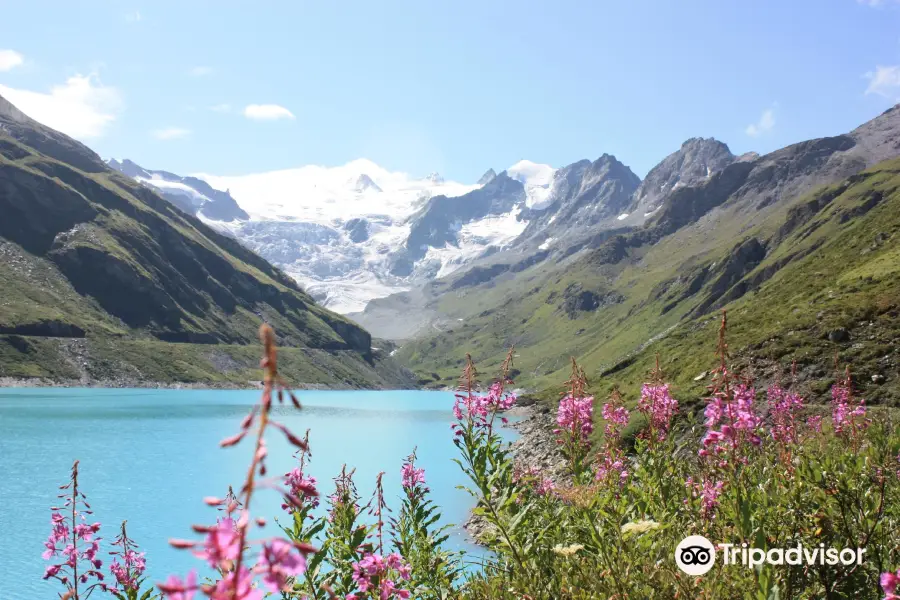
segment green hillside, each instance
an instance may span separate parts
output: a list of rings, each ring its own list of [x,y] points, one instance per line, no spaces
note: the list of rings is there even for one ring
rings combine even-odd
[[[719,309],[728,308],[731,350],[741,365],[752,366],[758,375],[770,379],[779,368],[787,372],[796,360],[801,379],[831,375],[835,353],[842,363],[850,363],[862,392],[876,401],[900,407],[897,372],[900,359],[895,342],[900,331],[900,160],[890,160],[835,184],[761,210],[730,200],[714,211],[699,210],[683,222],[661,215],[642,229],[610,239],[599,248],[568,263],[533,268],[513,277],[462,293],[441,295],[440,310],[457,321],[457,325],[435,336],[407,343],[398,353],[434,386],[449,384],[460,370],[465,352],[471,352],[486,372],[500,363],[509,344],[517,346],[516,383],[550,397],[566,379],[568,356],[577,356],[601,389],[615,381],[631,391],[647,375],[658,352],[662,365],[685,399],[699,397],[707,382],[703,375],[712,365]],[[682,194],[682,204],[698,205],[697,199],[722,181],[713,181],[704,188]],[[826,391],[827,379],[814,391]]]
[[[87,147],[33,121],[0,97],[0,377],[90,381],[99,380],[244,383],[258,378],[257,328],[264,320],[274,327],[286,352],[286,374],[299,383],[360,387],[409,385],[408,374],[372,349],[371,336],[358,325],[317,305],[293,280],[231,238],[219,234],[133,180],[111,170]]]

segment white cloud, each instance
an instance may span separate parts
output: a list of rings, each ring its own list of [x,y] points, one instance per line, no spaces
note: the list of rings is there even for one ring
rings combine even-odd
[[[152,133],[153,137],[159,140],[172,140],[183,139],[187,137],[191,134],[190,130],[178,127],[168,127],[153,131]]]
[[[877,66],[874,72],[865,73],[865,77],[870,80],[865,94],[875,94],[887,97],[897,97],[900,93],[900,65],[892,66]]]
[[[758,137],[769,132],[774,128],[775,124],[774,109],[772,108],[764,110],[757,122],[747,126],[745,133],[749,136],[754,137]]]
[[[211,67],[205,66],[195,66],[189,70],[189,74],[194,77],[201,77],[206,76],[212,74],[213,70]]]
[[[23,55],[15,51],[8,49],[2,49],[0,52],[0,72],[10,71],[12,69],[23,64],[24,60]]]
[[[243,113],[245,117],[255,120],[262,120],[295,119],[295,116],[286,108],[279,105],[271,104],[252,104],[245,107]]]
[[[141,22],[143,18],[141,12],[136,10],[125,15],[126,22],[131,23]]]
[[[49,93],[11,88],[0,84],[0,94],[30,117],[50,127],[79,139],[88,139],[102,136],[116,118],[122,107],[121,95],[116,88],[103,85],[94,73],[86,76],[78,75],[70,77],[65,83],[52,87]]]
[[[227,113],[231,112],[231,105],[225,103],[214,105],[210,107],[210,110],[220,113]]]

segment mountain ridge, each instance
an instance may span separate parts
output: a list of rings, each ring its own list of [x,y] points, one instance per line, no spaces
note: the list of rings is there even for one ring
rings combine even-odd
[[[4,376],[64,378],[63,374],[106,380],[118,370],[134,373],[155,364],[161,372],[191,381],[218,376],[208,354],[246,354],[243,348],[257,343],[256,332],[261,321],[273,324],[283,346],[317,354],[318,367],[304,369],[312,384],[340,382],[334,373],[347,371],[342,364],[357,363],[361,374],[352,378],[354,386],[382,385],[391,379],[403,385],[399,370],[385,378],[377,373],[384,359],[373,355],[370,333],[345,318],[321,308],[288,276],[231,238],[222,235],[137,182],[110,169],[87,147],[30,119],[0,97],[0,214],[0,282],[5,291],[0,313],[0,362]],[[77,359],[70,353],[67,338],[108,357],[103,360]],[[240,361],[230,380],[250,374],[255,369]],[[191,367],[175,364],[188,359],[196,361]]]
[[[899,201],[896,158],[900,153],[900,110],[895,108],[843,135],[801,142],[759,157],[744,156],[695,183],[667,191],[658,208],[639,226],[622,223],[618,228],[581,232],[596,241],[576,245],[574,253],[551,245],[492,255],[470,269],[416,291],[373,302],[370,315],[353,315],[359,323],[390,323],[393,315],[403,311],[405,336],[397,355],[422,374],[437,374],[431,385],[449,385],[468,351],[488,369],[498,366],[507,346],[515,344],[521,357],[517,385],[540,390],[565,379],[565,356],[579,356],[595,379],[613,371],[638,383],[657,348],[668,348],[667,366],[683,362],[687,367],[678,366],[677,381],[687,389],[699,392],[701,387],[687,371],[703,362],[687,356],[675,340],[689,340],[694,352],[701,341],[691,332],[710,328],[710,314],[727,307],[738,322],[745,310],[753,327],[740,326],[735,349],[758,361],[760,369],[788,368],[771,357],[759,356],[760,331],[773,335],[777,326],[764,320],[766,307],[778,315],[783,307],[804,322],[801,352],[780,341],[777,358],[791,355],[813,372],[827,367],[836,351],[858,362],[865,373],[894,384],[896,362],[879,363],[858,344],[829,341],[830,330],[858,327],[839,314],[853,314],[867,296],[848,288],[843,300],[817,321],[815,309],[785,301],[757,308],[751,301],[758,294],[781,298],[774,282],[801,281],[804,297],[828,296],[827,286],[847,287],[846,279],[860,261],[843,248],[855,248],[880,266],[896,251],[899,239],[892,215]],[[884,328],[874,332],[877,340],[894,329],[894,308],[885,313]],[[810,278],[803,269],[810,261],[833,270]],[[874,242],[855,242],[845,229],[859,227]],[[878,273],[875,287],[889,289],[893,280]],[[832,242],[824,233],[832,230],[844,243]],[[891,273],[888,267],[865,268]],[[878,388],[864,385],[867,394]]]

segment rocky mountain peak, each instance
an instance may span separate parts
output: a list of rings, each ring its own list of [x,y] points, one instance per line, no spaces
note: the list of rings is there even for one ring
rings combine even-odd
[[[490,168],[481,176],[477,182],[480,186],[488,183],[496,177],[497,175],[493,168]]]
[[[353,185],[353,189],[358,192],[363,192],[370,191],[381,192],[382,190],[371,178],[368,174],[362,173],[355,181]]]
[[[439,185],[443,184],[445,180],[438,172],[433,172],[427,175],[425,179],[429,181],[435,185]]]
[[[164,198],[182,210],[191,214],[199,214],[211,220],[229,222],[237,220],[249,220],[249,216],[232,197],[229,191],[224,192],[213,188],[205,181],[191,176],[183,177],[167,171],[145,169],[130,159],[109,159],[106,163],[109,167],[154,188]]]
[[[724,143],[712,138],[703,138],[697,137],[686,140],[677,151],[669,155],[650,171],[635,193],[629,212],[652,212],[666,194],[679,187],[694,185],[708,179],[714,174],[735,161],[735,157]]]
[[[130,177],[136,178],[141,177],[149,179],[152,178],[152,174],[144,169],[139,165],[128,159],[124,159],[120,161],[116,159],[109,159],[106,164],[115,170],[116,170]]]

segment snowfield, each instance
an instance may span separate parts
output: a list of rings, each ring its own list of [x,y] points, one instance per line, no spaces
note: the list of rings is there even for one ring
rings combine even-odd
[[[475,221],[450,223],[456,239],[440,247],[425,247],[425,255],[405,270],[396,268],[397,261],[403,259],[413,217],[435,196],[460,197],[483,186],[448,181],[435,172],[421,178],[387,170],[367,159],[359,159],[337,167],[310,166],[238,176],[224,176],[202,173],[192,175],[218,190],[227,190],[250,220],[214,221],[198,211],[198,217],[214,228],[233,237],[283,269],[322,304],[339,313],[361,312],[370,300],[405,291],[434,277],[444,277],[462,268],[490,249],[505,248],[525,230],[527,222],[518,218],[524,208],[541,209],[547,207],[556,168],[523,160],[506,170],[510,177],[523,183],[526,194],[525,206],[518,205],[504,214],[491,214]],[[195,206],[201,206],[210,199],[183,182],[170,181],[147,171],[135,178],[162,191],[184,195]]]

